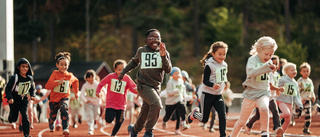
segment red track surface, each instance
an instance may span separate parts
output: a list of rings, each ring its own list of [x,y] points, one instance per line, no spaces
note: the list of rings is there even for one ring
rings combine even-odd
[[[210,136],[219,137],[219,132],[216,128],[216,132],[214,133],[209,132],[209,129],[205,130],[204,131],[202,127],[198,126],[199,121],[195,120],[191,125],[191,128],[181,132],[183,133],[183,136],[191,136],[206,137]],[[43,137],[62,137],[62,131],[49,132],[48,127],[48,123],[34,123],[34,129],[31,129],[31,134],[33,137],[37,137],[40,135]],[[181,137],[174,134],[175,121],[168,121],[168,130],[162,130],[161,124],[162,119],[161,117],[156,126],[154,133],[156,137],[162,136],[163,137],[168,136]],[[70,137],[85,137],[89,136],[87,133],[87,125],[84,121],[78,128],[74,128],[70,127]],[[1,126],[0,133],[0,137],[21,137],[24,135],[17,129],[11,129],[8,125],[6,129],[5,126]],[[285,133],[292,134],[303,135],[302,131],[304,123],[304,117],[296,120],[296,124],[293,128],[291,125]],[[90,135],[93,137],[104,136],[110,136],[113,126],[113,124],[109,124],[104,127],[100,127],[95,131],[94,135]],[[310,131],[312,132],[312,136],[320,136],[320,115],[316,115],[318,116],[313,117]],[[127,130],[128,122],[126,119],[117,135],[117,136],[122,137],[129,136]],[[233,120],[227,120],[227,128],[232,128],[237,119]],[[247,135],[241,132],[240,137],[249,137],[260,136],[258,135]],[[259,130],[260,126],[259,122],[257,122],[252,130]],[[273,124],[270,118],[270,131],[272,131]],[[138,134],[138,137],[142,137],[144,133],[144,130]],[[227,130],[227,136],[232,132],[229,130]],[[232,114],[229,116],[235,116],[238,114]],[[218,124],[218,120],[215,124],[217,126]]]

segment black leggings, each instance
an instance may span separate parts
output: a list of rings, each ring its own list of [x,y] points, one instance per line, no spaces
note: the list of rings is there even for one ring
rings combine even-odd
[[[29,100],[25,99],[20,102],[16,104],[17,103],[11,104],[9,104],[10,110],[9,114],[9,118],[8,119],[10,123],[16,122],[19,114],[19,110],[20,111],[22,118],[22,123],[23,131],[24,135],[29,135],[30,129],[30,125],[27,113],[28,109],[28,101]]]
[[[115,123],[112,133],[112,135],[116,135],[118,132],[124,120],[124,116],[125,112],[124,110],[118,110],[111,108],[106,108],[105,115],[105,119],[107,123],[111,123],[114,119],[115,117],[116,121],[115,119]]]
[[[179,129],[180,123],[180,116],[183,121],[186,119],[185,114],[185,108],[184,104],[182,104],[179,102],[177,103],[173,105],[166,105],[166,113],[163,119],[163,122],[167,122],[170,118],[174,111],[176,112],[176,121],[177,119],[176,125],[176,129]]]

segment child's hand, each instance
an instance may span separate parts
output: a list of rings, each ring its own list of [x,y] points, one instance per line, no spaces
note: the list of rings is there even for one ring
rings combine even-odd
[[[96,97],[99,98],[100,98],[100,94],[98,93],[96,93]]]
[[[63,77],[62,79],[58,80],[58,85],[61,85],[63,83],[64,79]]]
[[[8,102],[9,104],[13,104],[14,102],[13,98],[12,100],[11,98]]]
[[[165,56],[166,54],[166,48],[164,43],[162,42],[161,41],[159,51],[161,56]]]
[[[315,99],[316,101],[315,97],[312,97],[313,104],[314,102],[315,104]]]
[[[273,64],[269,64],[271,65],[269,66],[272,70],[276,70],[277,68],[278,67]]]
[[[284,90],[284,87],[279,87],[278,91],[283,92],[284,92],[285,88]]]
[[[220,87],[220,85],[216,83],[213,85],[214,90],[215,89],[219,89]]]
[[[77,94],[73,94],[75,95],[75,99],[78,100],[78,95]]]
[[[35,101],[38,100],[34,97],[30,97],[31,100]]]

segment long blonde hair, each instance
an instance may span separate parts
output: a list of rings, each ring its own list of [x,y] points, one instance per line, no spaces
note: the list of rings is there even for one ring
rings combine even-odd
[[[256,55],[258,52],[259,51],[263,49],[269,48],[273,48],[274,50],[275,51],[278,47],[275,40],[272,38],[268,36],[264,36],[260,38],[253,44],[255,45],[252,45],[251,50],[249,53],[251,55]]]

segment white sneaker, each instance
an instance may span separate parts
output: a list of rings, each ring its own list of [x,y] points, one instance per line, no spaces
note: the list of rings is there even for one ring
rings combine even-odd
[[[203,127],[204,128],[202,129],[207,130],[207,126],[204,122]]]
[[[212,128],[214,127],[210,128],[209,132],[214,132],[212,133],[216,132],[214,128]]]
[[[251,133],[251,128],[249,128],[249,127],[245,125],[244,129],[244,133],[250,135]]]
[[[182,134],[179,129],[177,130],[175,130],[175,134],[178,135],[182,135]]]
[[[11,126],[12,129],[16,129],[16,123],[12,123]]]
[[[56,124],[55,130],[58,131],[60,130],[61,126],[59,123],[57,126]]]
[[[94,129],[98,129],[98,125],[96,124],[94,124]]]
[[[68,129],[64,129],[63,132],[64,137],[68,137],[70,134]]]

